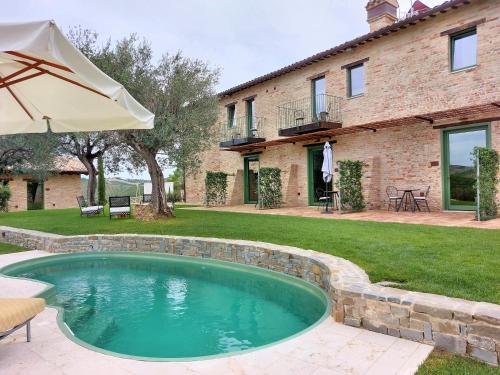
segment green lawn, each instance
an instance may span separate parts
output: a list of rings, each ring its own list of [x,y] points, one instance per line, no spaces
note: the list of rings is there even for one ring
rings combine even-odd
[[[432,226],[322,219],[268,215],[177,209],[175,219],[159,222],[138,222],[133,219],[114,219],[110,221],[108,217],[81,218],[75,209],[61,210],[33,211],[0,214],[0,225],[7,225],[69,235],[74,234],[119,233],[167,234],[255,240],[296,246],[307,249],[312,249],[349,259],[366,270],[373,282],[385,280],[403,282],[402,288],[440,294],[474,300],[500,303],[500,231],[465,228],[452,228]]]
[[[416,375],[500,375],[500,368],[495,368],[479,362],[475,360],[454,355],[437,352],[433,352],[423,364],[419,368]]]
[[[0,255],[5,254],[19,252],[28,250],[25,248],[14,245],[2,243],[0,243]]]

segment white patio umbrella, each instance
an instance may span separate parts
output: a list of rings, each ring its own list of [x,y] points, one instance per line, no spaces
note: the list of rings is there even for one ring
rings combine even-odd
[[[122,85],[106,75],[88,60],[64,35],[52,21],[41,21],[25,23],[0,23],[0,134],[35,133],[47,132],[49,125],[52,132],[77,132],[124,129],[148,129],[154,126],[154,115],[146,109],[129,94]]]

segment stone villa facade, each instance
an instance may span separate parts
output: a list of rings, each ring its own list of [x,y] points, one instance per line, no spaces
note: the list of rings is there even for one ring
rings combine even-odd
[[[57,209],[78,207],[76,197],[81,195],[81,174],[87,174],[85,167],[80,161],[74,158],[64,157],[60,157],[55,162],[54,171],[51,171],[46,179],[42,181],[27,175],[23,175],[3,176],[1,179],[4,183],[8,183],[11,193],[11,197],[8,203],[8,211],[25,211],[29,209]]]
[[[331,142],[334,160],[363,160],[366,164],[363,182],[364,194],[368,207],[375,209],[387,207],[386,187],[425,189],[430,186],[429,198],[432,209],[466,210],[475,205],[472,190],[470,152],[474,146],[487,146],[500,150],[500,2],[496,0],[452,0],[430,10],[418,1],[419,8],[413,8],[405,18],[397,20],[397,0],[370,0],[366,6],[370,33],[220,93],[219,140],[203,157],[201,169],[186,179],[186,198],[189,203],[202,203],[204,198],[204,179],[207,171],[220,171],[228,173],[228,205],[236,205],[255,202],[255,179],[261,167],[279,167],[282,172],[283,199],[286,206],[304,206],[316,204],[318,187],[325,187],[320,180],[323,143]]]

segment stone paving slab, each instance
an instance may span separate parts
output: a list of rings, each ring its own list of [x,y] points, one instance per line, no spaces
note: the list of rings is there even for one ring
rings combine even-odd
[[[465,227],[489,229],[500,229],[500,218],[479,222],[475,220],[473,212],[438,211],[430,212],[399,212],[383,210],[366,210],[361,212],[341,214],[337,211],[329,215],[323,215],[317,207],[287,207],[275,209],[270,209],[258,210],[252,205],[239,205],[235,206],[210,207],[210,208],[200,206],[194,207],[187,207],[182,209],[231,212],[274,215],[308,217],[313,218],[369,221],[414,224],[432,225],[454,227]]]
[[[92,351],[81,346],[68,339],[59,329],[56,322],[57,311],[52,308],[47,308],[32,321],[32,343],[26,343],[24,330],[19,331],[0,342],[0,363],[2,375],[33,374],[39,375],[78,374],[210,374],[306,374],[355,375],[360,374],[409,375],[414,374],[420,364],[425,360],[432,350],[432,346],[409,341],[348,326],[337,323],[330,317],[306,333],[282,343],[248,353],[223,358],[189,362],[150,362],[119,358]],[[35,282],[26,283],[12,278],[0,277],[0,288],[4,296],[12,297],[34,295],[40,290],[40,284]],[[31,251],[0,256],[0,267],[26,259],[51,255],[41,251]]]

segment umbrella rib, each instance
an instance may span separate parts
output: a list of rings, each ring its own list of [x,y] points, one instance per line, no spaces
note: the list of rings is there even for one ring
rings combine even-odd
[[[90,91],[107,98],[110,99],[107,95],[100,92],[90,87],[75,81],[69,78],[63,76],[56,73],[37,66],[37,67],[32,68],[41,71],[42,72],[70,83]],[[26,65],[28,63],[24,61],[18,61],[18,62]]]
[[[44,72],[38,72],[30,75],[13,80],[9,82],[7,82],[0,84],[0,89],[4,88],[8,88],[10,86],[35,77],[45,74]],[[5,77],[3,80],[5,81]],[[1,79],[0,82],[2,81]]]
[[[4,86],[9,92],[19,105],[24,111],[31,119],[32,120],[34,120],[34,118],[32,115],[20,100],[15,94],[9,86]],[[4,81],[5,79],[0,76],[0,81]]]
[[[41,59],[36,58],[19,52],[13,51],[6,51],[5,53],[15,56],[23,58],[43,64],[49,66],[62,70],[72,73],[74,72],[69,68],[63,65],[58,64],[54,63]],[[26,62],[21,62],[24,63],[28,63]]]
[[[0,78],[0,84],[2,84],[11,79],[27,71],[31,70],[31,69],[40,65],[44,62],[40,61],[33,64],[31,64],[9,75],[4,77],[5,78]]]

